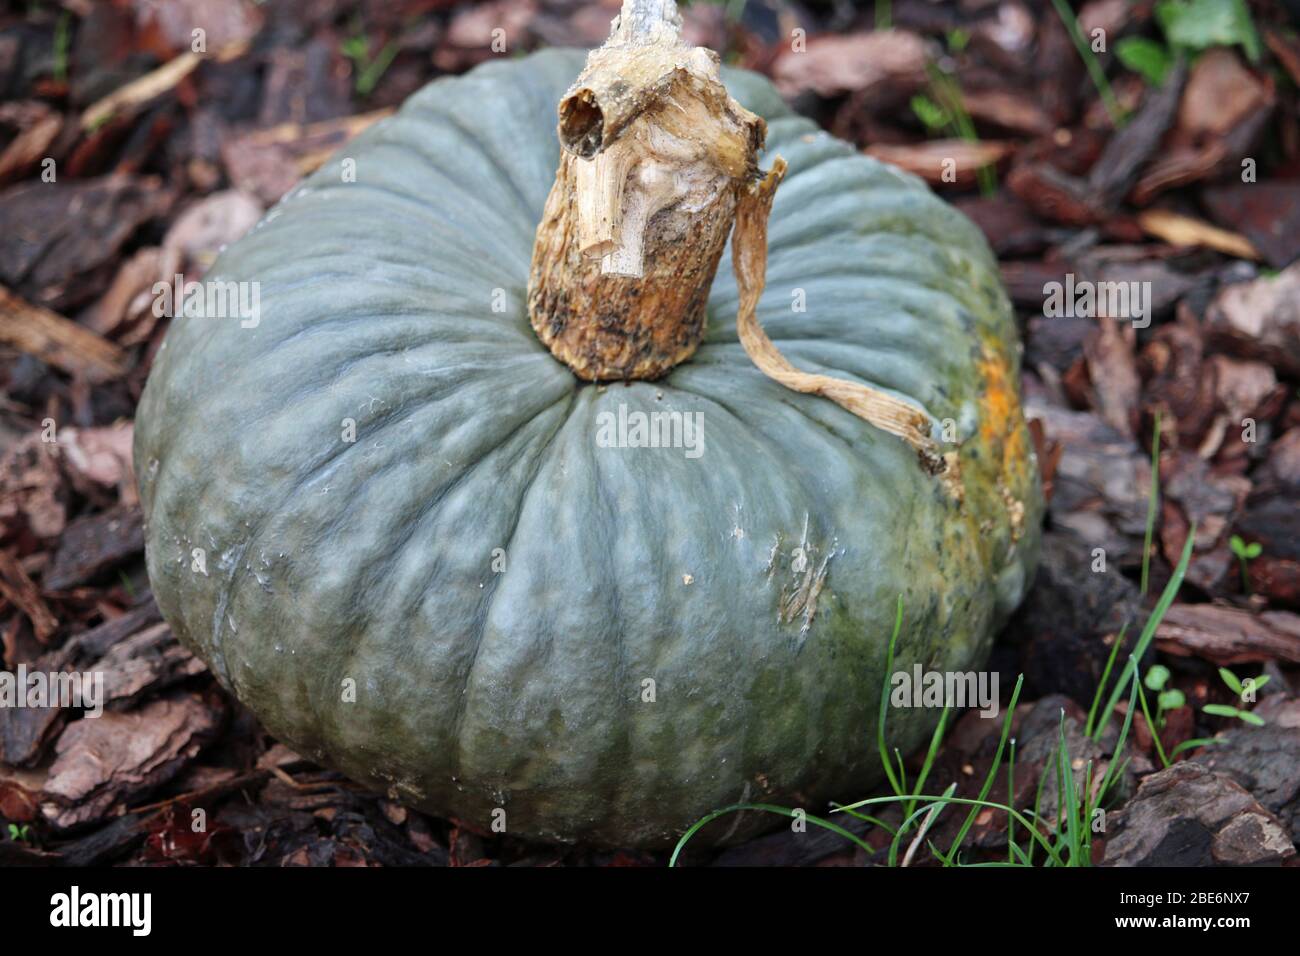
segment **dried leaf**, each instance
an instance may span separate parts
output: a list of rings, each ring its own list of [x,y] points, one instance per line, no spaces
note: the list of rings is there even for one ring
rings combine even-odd
[[[831,96],[850,91],[868,91],[875,88],[899,85],[919,87],[924,83],[927,58],[925,44],[920,35],[902,30],[885,30],[842,36],[824,36],[809,40],[805,50],[785,50],[773,64],[773,80],[784,94],[791,95],[810,90],[824,96]]]

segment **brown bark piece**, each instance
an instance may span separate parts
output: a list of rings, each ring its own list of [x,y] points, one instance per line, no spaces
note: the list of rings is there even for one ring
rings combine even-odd
[[[1199,657],[1221,666],[1273,660],[1300,663],[1300,617],[1286,612],[1271,612],[1260,617],[1236,608],[1205,604],[1192,605],[1174,604],[1168,611],[1156,630],[1157,648],[1174,655]]]
[[[126,558],[140,553],[144,546],[143,519],[139,506],[121,506],[81,518],[70,524],[61,538],[54,560],[42,579],[46,590],[61,590],[83,583]]]
[[[127,370],[127,358],[121,350],[92,331],[45,308],[26,301],[0,285],[0,343],[8,345],[71,374],[83,375],[100,381],[118,377]]]
[[[104,818],[174,776],[195,756],[220,723],[220,713],[199,695],[189,694],[160,699],[132,713],[104,712],[100,717],[76,721],[62,734],[44,791],[43,816],[54,826],[61,829]]]

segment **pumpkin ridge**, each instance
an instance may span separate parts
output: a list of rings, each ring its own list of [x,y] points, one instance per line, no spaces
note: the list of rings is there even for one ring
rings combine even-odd
[[[408,421],[414,408],[420,408],[427,411],[461,387],[456,384],[438,383],[447,391],[431,401],[422,397],[406,405],[396,406],[378,421],[377,430],[373,419],[369,423],[368,436],[374,438],[386,437],[389,429]],[[363,447],[358,443],[343,443],[343,448],[335,450],[332,456],[319,462],[300,478],[291,493],[301,493],[306,491],[307,486],[329,478],[329,474],[341,466],[348,451]],[[478,458],[468,463],[471,468],[500,447],[521,429],[534,421],[570,393],[566,392],[554,401],[525,417],[497,444],[485,446]],[[391,462],[371,471],[356,490],[361,492],[369,482],[383,477],[385,471],[399,466],[398,462]],[[432,503],[434,507],[467,476],[462,472],[435,496]],[[484,363],[484,369],[495,367],[489,363]],[[332,533],[337,529],[329,528],[327,532]]]
[[[888,482],[878,480],[884,477],[875,463],[874,454],[862,454],[862,439],[842,433],[831,425],[812,417],[807,403],[799,400],[800,393],[794,393],[786,388],[774,393],[777,403],[789,409],[807,426],[806,433],[826,440],[830,439],[859,458],[861,465],[879,481],[878,487],[888,488]],[[676,381],[671,386],[722,408],[730,418],[749,433],[754,444],[767,452],[765,459],[769,464],[774,461],[781,462],[788,475],[798,475],[800,485],[811,480],[815,486],[815,476],[809,475],[804,468],[791,469],[786,464],[787,459],[770,436],[745,417],[739,409],[718,396],[692,390]],[[872,453],[891,446],[884,438],[884,433],[874,429],[867,433]],[[758,369],[751,367],[743,370],[746,375],[758,377],[764,386],[770,380]],[[835,412],[841,412],[856,421],[862,421],[845,410],[833,405]],[[911,456],[903,454],[909,461]],[[806,491],[808,497],[815,497]]]
[[[525,418],[498,442],[485,448],[484,453],[466,466],[453,480],[423,502],[420,511],[408,522],[406,532],[394,542],[392,552],[395,556],[418,538],[426,521],[442,507],[449,495],[458,490],[474,477],[474,472],[495,453],[500,452],[527,427],[536,423],[542,415],[552,410],[562,402],[573,403],[576,390],[570,389],[533,415]],[[514,462],[529,458],[536,462],[520,493],[520,504],[515,510],[515,517],[505,541],[504,548],[509,555],[512,538],[528,492],[540,469],[547,450],[568,419],[570,407],[557,417],[557,423],[534,452],[535,440],[523,443],[510,460]],[[475,620],[480,624],[490,611],[491,604],[501,575],[494,575],[479,603]],[[480,642],[483,636],[481,627],[477,629]]]
[[[412,221],[413,229],[426,234],[430,246],[451,258],[460,258],[463,264],[460,268],[462,275],[466,266],[482,268],[485,262],[496,273],[491,276],[484,276],[484,280],[497,285],[510,285],[514,280],[508,266],[500,265],[500,258],[494,255],[467,255],[463,244],[455,244],[452,236],[428,235],[428,216],[424,223],[416,224]],[[335,280],[342,282],[352,282],[366,277],[353,272],[327,270],[312,273],[306,271],[302,277],[280,279],[263,294],[263,302],[282,291],[289,292],[318,287],[322,281]],[[316,258],[328,259],[344,250],[330,248],[315,256],[284,251],[285,259],[275,262],[272,268],[307,269]],[[246,236],[247,246],[240,251],[246,253],[268,249],[274,254],[280,245],[276,232],[270,228]],[[228,261],[219,277],[214,274],[214,278],[241,278],[240,269],[231,269]],[[415,259],[408,262],[397,260],[383,260],[408,267],[419,267]],[[450,276],[455,274],[451,269],[430,274]],[[373,186],[370,191],[379,191]]]
[[[221,588],[217,601],[220,616],[214,614],[212,637],[212,646],[218,649],[221,656],[220,669],[226,674],[226,663],[220,635],[232,592],[244,579],[247,568],[240,564],[242,557],[264,532],[273,515],[282,509],[293,497],[307,492],[307,487],[324,479],[342,465],[347,452],[362,446],[358,444],[343,443],[341,447],[335,447],[330,455],[312,466],[292,484],[277,506],[262,509],[257,522],[250,527],[245,538],[240,544],[227,546],[226,551],[238,549],[240,555],[235,560],[232,573],[227,577],[225,586]],[[370,431],[370,437],[381,437],[390,428],[408,420],[411,406],[397,406],[390,410],[376,431]],[[398,464],[391,462],[368,474],[359,487],[358,492]],[[535,419],[536,415],[524,419],[519,427],[523,427]],[[323,529],[328,536],[337,533],[337,527]],[[438,383],[450,392],[457,386]],[[488,447],[485,454],[491,454],[499,445]],[[550,408],[559,403],[557,399],[540,411]],[[453,483],[463,480],[465,476],[462,472]],[[429,403],[422,401],[415,403],[427,408]],[[346,517],[341,515],[336,522]]]
[[[581,390],[576,388],[569,391],[563,396],[569,404],[535,456],[536,464],[521,490],[518,506],[515,510],[509,531],[502,546],[506,555],[513,554],[513,547],[520,523],[539,474],[545,466],[546,454],[557,438],[573,421],[573,404],[579,400]],[[451,738],[457,742],[457,755],[455,761],[459,775],[463,768],[461,749],[463,745],[463,725],[469,701],[469,692],[482,644],[486,637],[486,626],[476,628],[476,640],[463,681],[464,690],[458,702],[453,719]],[[481,615],[484,621],[490,616],[492,604],[496,597],[496,592],[503,578],[499,575],[494,577],[492,591],[481,605]]]
[[[514,266],[501,262],[501,247],[489,246],[472,237],[478,222],[471,217],[469,221],[456,220],[450,207],[430,205],[426,199],[396,191],[390,187],[374,184],[350,183],[319,188],[332,195],[361,194],[370,193],[400,203],[402,209],[416,214],[428,225],[449,230],[446,234],[432,236],[450,252],[480,265],[486,263],[503,278],[517,274]],[[295,192],[286,197],[281,203],[302,202],[301,194]],[[466,208],[481,206],[486,209],[492,208],[472,201],[466,204]],[[468,252],[465,248],[467,244],[478,250],[477,254]],[[527,258],[526,251],[520,258],[526,264]]]
[[[453,115],[426,109],[421,111],[423,115],[435,118],[471,146],[483,163],[496,172],[515,200],[520,216],[518,220],[495,209],[504,224],[508,224],[513,230],[517,226],[523,241],[528,242],[535,227],[536,210],[499,161],[470,128]],[[449,175],[445,164],[440,165],[418,145],[418,139],[414,145],[409,140],[402,144],[403,151],[409,149],[424,160],[430,169],[435,171],[455,187],[460,195],[475,195],[474,187],[452,179]],[[404,114],[400,114],[392,119],[401,118]],[[485,208],[493,208],[484,203]]]

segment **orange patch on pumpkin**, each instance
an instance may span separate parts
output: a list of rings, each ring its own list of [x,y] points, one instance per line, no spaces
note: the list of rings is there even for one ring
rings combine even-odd
[[[1019,415],[1019,399],[1015,384],[1011,381],[1009,365],[1004,355],[986,348],[978,364],[985,387],[980,409],[980,421],[981,437],[987,446],[996,447],[1017,431],[1016,426]]]
[[[1029,457],[1027,453],[1026,434],[1016,382],[1012,379],[1010,362],[1002,352],[985,347],[978,365],[984,384],[981,406],[980,430],[981,438],[993,461],[1000,464],[997,482],[1006,509],[1013,540],[1018,540],[1023,530],[1024,505],[1016,493],[1028,486]]]

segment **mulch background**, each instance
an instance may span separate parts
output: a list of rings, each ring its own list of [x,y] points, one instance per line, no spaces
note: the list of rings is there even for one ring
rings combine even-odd
[[[1097,55],[1113,100],[1109,112],[1056,7],[1038,0],[891,3],[891,32],[848,4],[758,2],[690,6],[686,37],[773,78],[794,106],[871,154],[915,172],[976,221],[996,252],[1025,337],[1023,390],[1051,500],[1039,582],[994,652],[1004,691],[1026,675],[1017,721],[1018,803],[1030,802],[1065,708],[1075,734],[1121,627],[1136,636],[1196,524],[1187,579],[1157,634],[1158,656],[1187,702],[1166,716],[1165,743],[1224,734],[1223,746],[1184,754],[1165,779],[1220,815],[1200,820],[1216,840],[1176,863],[1294,861],[1294,845],[1226,827],[1245,814],[1300,839],[1300,711],[1294,699],[1300,651],[1300,53],[1296,4],[1251,3],[1257,49],[1218,45],[1171,65],[1160,87],[1115,60],[1122,37],[1161,38],[1152,3],[1096,0],[1075,7],[1084,37],[1103,29],[1108,51]],[[278,746],[172,637],[150,597],[130,454],[133,411],[168,322],[153,315],[151,286],[180,272],[193,279],[308,170],[428,81],[519,50],[602,42],[618,3],[216,0],[15,3],[0,15],[0,639],[5,669],[104,671],[110,712],[94,722],[54,709],[0,709],[0,863],[324,865],[659,865],[666,855],[543,848],[409,811]],[[1109,862],[1172,862],[1124,833],[1149,832],[1180,812],[1137,783],[1159,767],[1149,732],[1131,749],[1126,792],[1138,794],[1097,852]],[[1150,283],[1153,317],[1147,329],[1112,318],[1046,315],[1044,284],[1075,280]],[[727,851],[694,851],[692,863],[863,864],[869,855],[820,830],[797,838],[785,831]],[[968,714],[947,739],[929,788],[976,795],[991,760],[996,731]],[[1235,703],[1216,669],[1271,676],[1257,706],[1266,728],[1203,713],[1205,703]],[[1157,418],[1160,494],[1147,595],[1138,589]],[[966,845],[973,858],[1005,856],[1005,818],[990,812],[979,817]],[[1076,735],[1070,751],[1106,763],[1109,751]],[[1260,545],[1245,569],[1230,545]],[[202,26],[206,53],[193,54],[194,27]],[[208,815],[205,833],[192,829],[195,809]],[[794,29],[806,31],[806,49],[792,50]],[[499,27],[508,52],[490,49]]]

